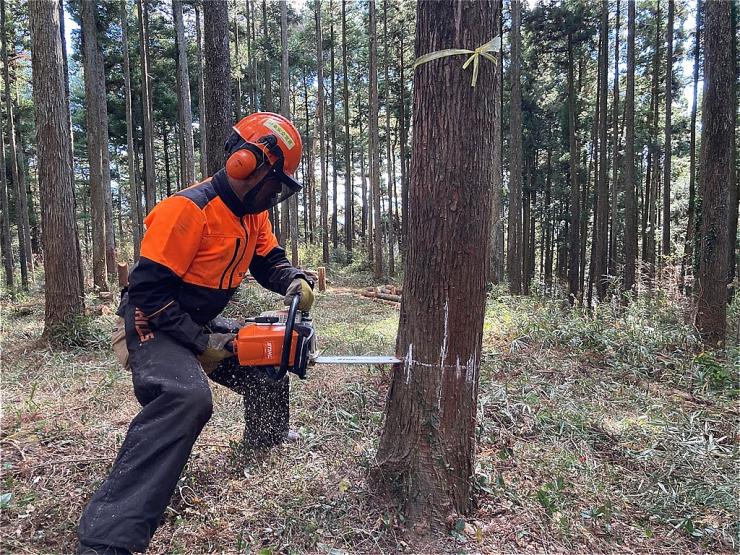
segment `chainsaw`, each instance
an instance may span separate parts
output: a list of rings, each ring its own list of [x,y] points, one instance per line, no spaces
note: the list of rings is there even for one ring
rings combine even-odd
[[[391,356],[321,356],[317,346],[317,338],[313,320],[308,312],[298,310],[300,299],[296,294],[287,310],[262,312],[259,316],[247,320],[245,325],[239,329],[231,346],[240,366],[256,367],[261,369],[273,380],[282,380],[290,371],[302,379],[306,378],[308,367],[318,364],[358,365],[379,365],[400,363],[401,359]]]

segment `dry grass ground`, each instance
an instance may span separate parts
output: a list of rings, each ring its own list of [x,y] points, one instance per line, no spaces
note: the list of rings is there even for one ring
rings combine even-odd
[[[680,308],[662,300],[638,304],[623,315],[604,310],[591,319],[563,309],[558,302],[492,296],[488,305],[480,396],[475,513],[432,544],[408,545],[398,514],[368,489],[367,476],[378,441],[388,376],[379,368],[323,367],[314,369],[307,381],[292,381],[292,422],[303,438],[298,444],[274,449],[263,461],[243,460],[237,447],[242,431],[241,397],[214,384],[215,415],[202,432],[149,553],[257,553],[534,552],[736,552],[738,543],[738,462],[737,349],[703,354],[690,327],[680,322]],[[138,408],[127,373],[119,369],[107,345],[107,332],[113,319],[108,307],[94,306],[97,313],[69,339],[81,346],[56,351],[39,342],[43,313],[40,296],[12,302],[3,299],[0,542],[1,553],[69,553],[74,549],[76,524],[83,506],[106,473]],[[383,353],[393,351],[398,309],[371,301],[337,285],[318,297],[315,315],[324,353]],[[232,309],[248,314],[276,303],[276,296],[246,291]]]

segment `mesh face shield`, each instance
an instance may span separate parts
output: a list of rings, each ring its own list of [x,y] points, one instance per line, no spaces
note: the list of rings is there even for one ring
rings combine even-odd
[[[271,168],[267,175],[251,190],[247,194],[244,199],[245,210],[252,215],[269,209],[286,200],[303,188],[299,183],[282,171],[282,161],[280,161],[276,167]]]
[[[286,200],[302,189],[302,185],[290,176],[284,172],[284,159],[283,154],[273,134],[264,137],[258,141],[265,145],[276,161],[262,180],[249,191],[243,200],[247,213],[256,214],[270,209]],[[254,153],[258,160],[260,166],[269,163],[267,156],[256,146],[244,141],[237,133],[233,133],[225,145],[226,158],[238,149],[248,149]]]

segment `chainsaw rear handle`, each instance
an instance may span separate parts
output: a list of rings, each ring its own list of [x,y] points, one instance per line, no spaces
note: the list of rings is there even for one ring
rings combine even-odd
[[[292,336],[299,304],[301,299],[299,295],[295,295],[292,299],[288,311],[285,324],[285,331],[281,358],[281,362],[279,368],[269,367],[265,369],[268,376],[275,381],[281,380],[287,375],[289,367],[291,347],[292,345]],[[296,351],[296,359],[299,357],[298,348]]]

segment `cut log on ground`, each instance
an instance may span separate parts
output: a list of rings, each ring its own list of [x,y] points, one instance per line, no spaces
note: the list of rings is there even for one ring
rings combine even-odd
[[[395,303],[400,303],[401,299],[401,295],[392,295],[385,293],[380,292],[376,290],[371,291],[363,291],[362,294],[363,297],[378,299]]]

